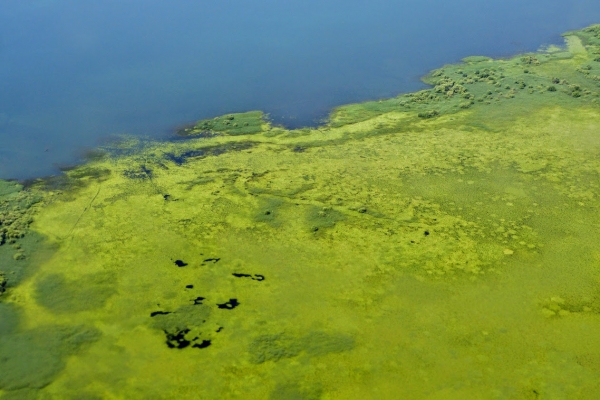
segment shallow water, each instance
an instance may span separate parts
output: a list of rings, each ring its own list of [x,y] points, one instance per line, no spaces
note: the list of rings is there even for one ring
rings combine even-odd
[[[502,56],[537,49],[541,44],[560,43],[559,33],[600,20],[600,4],[588,0],[564,1],[517,0],[488,2],[465,0],[442,3],[434,0],[404,2],[372,1],[368,4],[356,1],[270,1],[250,2],[214,1],[160,1],[106,0],[101,5],[73,0],[4,0],[0,16],[0,178],[29,178],[57,172],[56,167],[77,160],[82,147],[98,145],[99,139],[114,134],[128,133],[161,136],[183,123],[231,112],[258,109],[271,113],[273,119],[290,127],[313,124],[327,115],[332,106],[394,95],[424,87],[418,78],[432,68],[475,54]]]

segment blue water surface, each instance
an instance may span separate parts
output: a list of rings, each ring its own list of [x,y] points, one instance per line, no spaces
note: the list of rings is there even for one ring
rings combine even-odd
[[[536,50],[541,44],[562,43],[559,33],[600,22],[600,1],[587,0],[343,0],[0,0],[0,178],[28,178],[56,173],[58,165],[76,162],[82,148],[97,145],[103,138],[122,133],[165,137],[181,124],[229,112],[259,109],[270,113],[272,119],[289,127],[314,125],[337,105],[391,96],[425,87],[418,79],[427,71],[469,55],[507,56],[519,52]]]

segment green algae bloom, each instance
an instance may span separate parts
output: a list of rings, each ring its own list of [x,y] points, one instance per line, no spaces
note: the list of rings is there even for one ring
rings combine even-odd
[[[0,361],[0,396],[19,398],[346,399],[472,399],[597,398],[600,393],[600,110],[600,29],[599,25],[565,34],[566,45],[499,60],[478,56],[433,71],[424,79],[432,88],[394,98],[339,107],[321,127],[289,130],[271,125],[261,112],[231,114],[199,122],[178,132],[187,139],[162,143],[125,139],[60,177],[30,182],[26,189],[9,182],[0,184],[3,241],[0,274]]]

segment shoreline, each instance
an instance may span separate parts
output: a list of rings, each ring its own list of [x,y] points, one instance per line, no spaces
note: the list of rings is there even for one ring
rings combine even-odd
[[[187,140],[145,141],[131,136],[96,151],[94,160],[51,178],[34,180],[25,191],[10,183],[0,197],[3,226],[20,228],[0,250],[12,270],[0,274],[0,360],[0,395],[66,397],[84,394],[99,397],[149,398],[158,393],[175,393],[184,398],[282,398],[333,399],[366,398],[376,391],[384,398],[495,398],[499,396],[591,398],[600,391],[597,336],[600,331],[600,297],[597,290],[600,249],[600,162],[597,155],[600,151],[600,24],[570,34],[569,46],[497,60],[477,56],[433,70],[426,78],[432,88],[387,99],[341,106],[333,110],[327,123],[314,128],[288,129],[272,125],[260,111],[229,114],[199,121],[181,131]]]
[[[55,165],[57,172],[23,178],[6,177],[0,179],[6,181],[15,181],[26,186],[32,181],[45,179],[62,175],[63,170],[75,168],[86,163],[88,159],[84,156],[77,160],[72,158],[71,160],[56,164]],[[335,106],[324,112],[322,119],[313,121],[313,123],[304,127],[288,128],[282,125],[280,126],[287,130],[314,129],[324,126],[332,115],[337,109],[352,105],[368,103],[393,99],[408,95],[415,92],[402,92],[393,97],[373,98],[375,99],[348,103]],[[101,140],[115,141],[119,141],[123,138],[128,138],[158,142],[170,141],[177,137],[176,133],[170,133],[153,134],[149,136],[142,134],[137,134],[119,133],[108,136]],[[504,55],[486,57],[497,61],[509,59],[522,55],[537,52],[518,52]],[[76,152],[82,152],[95,151],[104,145],[98,145],[96,146],[87,146]],[[429,85],[425,80],[431,71],[417,77],[420,81]],[[180,122],[174,126],[184,126],[196,123],[194,122]],[[230,114],[239,114],[249,111],[242,111],[218,115],[215,118]],[[577,30],[569,31],[560,36],[563,37],[571,32],[577,32]],[[454,63],[446,65],[457,65],[461,62]],[[181,130],[177,128],[173,128],[174,132]],[[551,44],[550,47],[554,47],[559,45]],[[426,88],[422,90],[428,90],[431,88]],[[266,116],[270,115],[265,113]]]

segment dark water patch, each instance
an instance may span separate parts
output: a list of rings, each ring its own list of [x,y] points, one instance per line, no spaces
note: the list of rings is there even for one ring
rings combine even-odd
[[[218,262],[222,258],[208,258],[203,260],[203,263],[213,263],[213,264]]]
[[[232,273],[233,276],[236,277],[240,278],[247,277],[251,278],[252,276],[251,274],[239,273]]]
[[[201,349],[209,347],[212,343],[212,341],[210,340],[202,340],[202,342],[193,344],[192,347]]]
[[[253,280],[259,281],[263,281],[265,280],[265,276],[264,275],[256,274],[236,273],[232,273],[233,276],[239,278],[249,278]]]
[[[221,304],[217,304],[218,308],[221,309],[226,309],[230,310],[235,308],[240,305],[240,304],[237,299],[230,299],[229,301]]]
[[[179,259],[177,260],[175,260],[174,263],[177,267],[184,267],[188,265],[189,264]]]
[[[160,311],[150,312],[150,317],[154,317],[158,315],[167,315],[172,313],[170,312]]]
[[[179,307],[173,312],[166,313],[162,312],[153,316],[153,320],[151,326],[164,332],[166,339],[166,344],[169,348],[182,349],[189,347],[202,349],[210,346],[210,340],[203,336],[201,332],[210,316],[212,310],[207,306],[196,303],[193,305],[187,305]]]
[[[105,273],[96,273],[83,276],[75,280],[71,280],[60,274],[52,274],[38,280],[34,297],[39,304],[56,313],[69,313],[99,309],[103,307],[108,299],[116,292],[116,283],[113,275]]]
[[[187,286],[186,284],[186,289],[193,289],[194,287],[194,285],[192,284],[188,284]]]
[[[199,305],[203,304],[203,301],[207,298],[201,297],[197,297],[197,298],[193,300],[193,304],[195,305]]]
[[[211,314],[211,308],[206,305],[182,305],[174,311],[167,314],[160,314],[153,317],[151,325],[155,328],[165,331],[174,332],[193,327],[202,327]]]
[[[173,348],[182,349],[188,347],[191,343],[191,341],[186,339],[186,334],[190,333],[190,329],[185,329],[171,333],[167,331],[164,331],[166,336],[166,343],[169,348]]]

